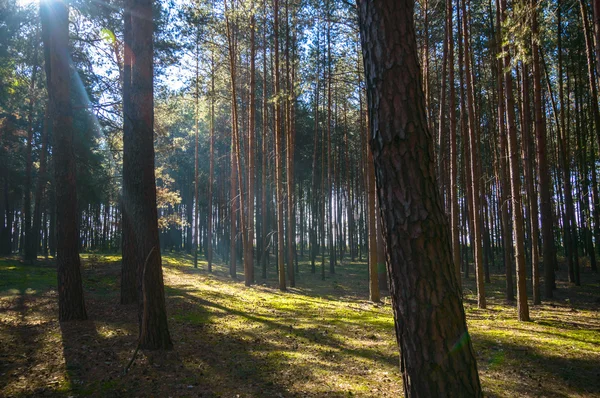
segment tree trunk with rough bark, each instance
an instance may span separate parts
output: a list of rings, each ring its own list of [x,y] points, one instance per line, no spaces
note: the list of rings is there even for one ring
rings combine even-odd
[[[482,241],[482,227],[480,199],[481,189],[480,190],[479,155],[477,133],[476,131],[477,127],[475,123],[475,107],[473,93],[471,67],[470,44],[469,37],[468,20],[466,10],[466,0],[461,0],[462,16],[464,56],[465,79],[466,83],[468,127],[469,133],[470,170],[471,180],[472,187],[471,192],[472,214],[472,221],[474,241],[474,251],[478,307],[482,309],[486,309],[486,302],[484,280],[483,248]]]
[[[123,106],[123,140],[124,148],[123,171],[123,187],[125,187],[125,180],[132,173],[129,171],[130,163],[128,156],[130,152],[128,145],[131,143],[132,137],[131,87],[132,50],[131,13],[130,4],[126,1],[123,15],[124,21],[124,59],[122,88]],[[138,302],[137,271],[137,262],[142,261],[136,258],[134,230],[135,221],[130,213],[123,211],[121,221],[122,237],[121,293],[120,300],[121,304],[126,305]],[[123,188],[123,194],[121,198],[121,210],[130,207],[126,202],[125,191]]]
[[[543,113],[541,73],[540,55],[537,41],[539,33],[537,17],[537,0],[532,0],[534,7],[534,12],[532,16],[532,56],[535,126],[537,171],[538,181],[538,190],[540,197],[540,216],[542,235],[542,260],[544,268],[544,290],[546,298],[552,298],[555,285],[556,251],[554,237],[554,225],[551,194],[550,189],[551,179],[547,156],[547,136],[545,120]]]
[[[503,59],[504,63],[505,100],[508,137],[508,154],[510,175],[512,203],[512,225],[514,237],[514,255],[516,267],[517,297],[517,307],[519,320],[524,321],[529,321],[529,308],[527,300],[526,281],[525,247],[524,242],[524,227],[521,188],[521,182],[519,170],[519,155],[517,138],[515,108],[511,67],[511,63],[508,46],[505,46]],[[502,22],[504,22],[506,9],[506,0],[500,0],[500,13]]]
[[[275,68],[274,72],[275,82],[275,147],[276,189],[277,223],[278,247],[279,287],[281,291],[287,290],[285,277],[284,248],[285,248],[284,239],[283,184],[282,145],[283,135],[281,129],[280,92],[279,50],[279,0],[274,0],[274,52]]]
[[[383,218],[384,235],[396,333],[400,350],[405,396],[410,397],[463,396],[477,397],[482,396],[473,347],[468,334],[460,290],[452,257],[449,228],[436,182],[432,135],[427,127],[425,103],[418,61],[413,17],[414,0],[362,0],[358,3],[361,36],[367,84],[371,146],[375,165],[379,201]]]
[[[41,16],[45,51],[49,100],[51,117],[53,124],[54,142],[53,151],[55,175],[57,223],[57,265],[59,308],[59,321],[83,320],[87,319],[82,283],[79,251],[79,240],[77,224],[78,216],[76,182],[76,166],[73,145],[74,134],[71,98],[71,82],[69,62],[69,24],[68,7],[63,1],[50,0],[41,4]]]
[[[145,349],[171,349],[172,345],[168,328],[166,309],[161,256],[159,243],[158,220],[156,200],[156,187],[154,167],[154,111],[153,78],[154,71],[153,60],[153,13],[151,0],[130,0],[131,14],[131,48],[133,60],[131,70],[131,134],[124,145],[124,168],[126,158],[128,162],[127,174],[124,172],[124,186],[125,206],[123,210],[130,218],[133,234],[138,285],[140,330],[139,347]]]

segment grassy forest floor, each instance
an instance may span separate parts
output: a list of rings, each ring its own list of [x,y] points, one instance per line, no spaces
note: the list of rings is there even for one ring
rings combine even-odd
[[[358,396],[389,397],[403,395],[389,297],[381,306],[367,302],[367,272],[365,263],[346,263],[324,281],[311,273],[309,263],[302,262],[296,288],[282,294],[276,287],[275,271],[270,269],[269,282],[246,289],[242,282],[229,279],[226,266],[216,265],[214,274],[208,275],[204,261],[194,270],[190,256],[166,254],[164,260],[167,307],[174,350],[166,353],[141,352],[127,375],[122,372],[136,347],[137,331],[136,308],[119,306],[120,256],[83,254],[83,275],[89,321],[58,324],[57,317],[56,273],[52,261],[40,259],[38,266],[23,265],[16,259],[0,259],[0,396],[118,396],[287,397],[339,397]],[[560,281],[555,300],[531,309],[532,322],[523,323],[516,321],[516,307],[504,302],[502,275],[493,275],[491,284],[486,285],[489,309],[477,310],[473,279],[464,281],[465,307],[485,395],[501,397],[600,397],[600,275],[582,269],[582,287],[574,287]]]

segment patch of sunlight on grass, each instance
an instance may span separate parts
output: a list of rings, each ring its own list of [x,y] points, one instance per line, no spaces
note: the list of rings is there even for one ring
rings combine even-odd
[[[542,305],[530,306],[531,323],[518,321],[515,303],[505,303],[505,282],[502,275],[493,275],[491,284],[486,284],[488,299],[488,308],[484,310],[476,308],[475,283],[474,279],[465,280],[465,307],[469,329],[476,352],[483,387],[487,395],[500,397],[511,396],[531,397],[536,396],[600,396],[600,385],[596,366],[600,360],[600,318],[596,309],[590,306],[597,295],[597,280],[589,280],[593,275],[587,274],[588,279],[580,288],[564,283],[564,274],[559,276],[555,300],[544,300]]]
[[[296,286],[284,293],[279,291],[273,263],[268,267],[269,279],[262,280],[257,269],[257,284],[247,288],[243,282],[243,271],[240,266],[237,280],[229,279],[227,265],[216,261],[213,274],[207,273],[207,262],[199,257],[198,269],[194,269],[192,255],[166,252],[162,255],[169,324],[178,358],[181,358],[183,376],[169,374],[174,383],[199,385],[218,396],[401,396],[402,386],[390,299],[384,298],[384,304],[376,305],[368,302],[367,268],[363,262],[346,262],[323,281],[319,274],[310,274],[310,262],[302,260]],[[474,279],[464,280],[464,301],[468,324],[485,394],[498,397],[569,396],[600,396],[597,380],[597,365],[600,359],[600,320],[597,310],[578,305],[572,296],[531,308],[532,322],[518,322],[515,305],[504,303],[503,275],[492,274],[492,284],[485,284],[488,295],[488,310],[477,309]],[[52,266],[25,266],[14,260],[0,260],[0,299],[22,294],[27,300],[56,299],[43,293],[56,286],[56,274]],[[84,286],[96,305],[113,305],[118,286],[120,254],[84,253]],[[74,377],[72,383],[66,378],[64,394],[110,396],[129,388],[125,379],[97,380],[85,387]],[[122,324],[112,324],[99,319],[95,321],[98,338],[114,344],[123,336],[135,342],[135,335]],[[559,291],[584,292],[587,298],[596,297],[597,283],[576,288],[562,285]],[[59,328],[43,337],[55,346],[62,344]],[[119,358],[124,361],[129,359],[132,347],[128,344]],[[13,311],[5,320],[18,323],[20,313]],[[160,379],[162,374],[148,367],[152,377]],[[47,318],[31,317],[30,322],[48,322]]]
[[[38,295],[56,287],[56,272],[54,267],[43,266],[39,265],[25,265],[13,260],[0,260],[0,295],[13,295],[17,294],[32,295]]]
[[[71,381],[67,378],[63,378],[57,383],[59,383],[55,391],[58,393],[65,394],[71,392],[73,388]]]

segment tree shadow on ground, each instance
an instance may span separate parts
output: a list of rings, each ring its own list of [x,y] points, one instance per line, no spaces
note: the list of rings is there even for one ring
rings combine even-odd
[[[328,347],[324,355],[337,354],[344,357],[361,357],[386,363],[394,367],[398,366],[398,355],[387,355],[367,348],[353,348],[348,346],[340,337],[336,337],[331,331],[323,327],[323,321],[318,319],[302,318],[298,316],[292,319],[293,313],[286,317],[282,317],[280,321],[275,321],[264,316],[247,313],[219,303],[226,302],[235,298],[221,293],[211,292],[212,300],[207,297],[202,298],[191,294],[186,289],[169,287],[168,290],[172,298],[180,301],[175,307],[182,308],[187,308],[191,311],[201,311],[200,319],[205,323],[209,322],[209,314],[221,314],[218,316],[236,316],[249,323],[253,323],[264,326],[265,330],[272,330],[289,335],[290,347],[283,347],[284,350],[289,349],[298,350],[301,344],[317,343]],[[336,322],[351,324],[349,321],[337,318]],[[258,333],[249,334],[258,338]],[[269,351],[269,346],[264,349]],[[378,337],[372,336],[373,340]],[[218,300],[214,298],[220,296]],[[283,349],[279,346],[278,350]]]
[[[170,327],[175,349],[171,351],[161,352],[141,351],[127,374],[123,374],[123,369],[130,359],[137,344],[137,306],[119,306],[116,293],[108,295],[98,290],[91,292],[87,290],[87,305],[91,320],[80,322],[70,322],[61,324],[63,352],[69,381],[69,388],[66,394],[97,396],[238,396],[294,396],[272,376],[278,364],[274,359],[262,356],[246,337],[226,333],[192,319],[171,317]],[[184,306],[186,314],[201,310],[200,303],[192,302],[185,306],[178,298],[167,295],[167,308],[170,315],[175,314],[174,307]],[[119,275],[105,268],[103,278],[94,273],[95,284],[106,284],[102,279]],[[207,323],[213,315],[207,313]],[[60,391],[55,390],[56,395],[61,395]],[[84,275],[86,281],[89,275]]]
[[[21,288],[8,304],[2,306],[1,311],[3,315],[0,324],[0,391],[4,389],[10,383],[21,383],[26,382],[23,378],[23,374],[19,372],[19,369],[31,367],[35,365],[37,352],[40,348],[43,330],[45,326],[45,321],[40,321],[33,323],[28,322],[27,317],[27,313],[31,311],[30,304],[31,300],[28,296],[25,288]]]
[[[582,396],[600,396],[600,381],[597,358],[590,356],[589,359],[574,358],[567,352],[556,352],[551,354],[547,351],[543,352],[539,348],[517,343],[508,339],[500,339],[477,333],[473,335],[474,346],[480,354],[478,361],[479,369],[493,375],[494,383],[501,387],[504,394],[510,392],[511,396],[526,396],[563,397],[572,396],[574,392]],[[489,396],[497,396],[492,392]]]

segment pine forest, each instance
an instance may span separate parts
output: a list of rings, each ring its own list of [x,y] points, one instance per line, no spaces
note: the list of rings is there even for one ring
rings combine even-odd
[[[600,397],[600,105],[600,0],[0,0],[0,396],[13,397],[539,397]]]

